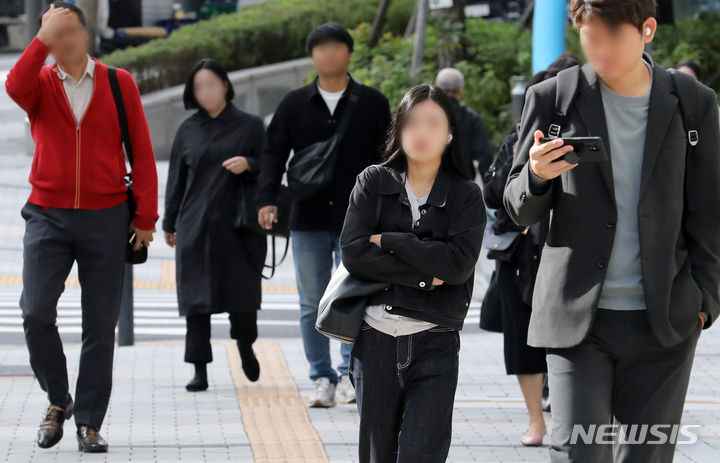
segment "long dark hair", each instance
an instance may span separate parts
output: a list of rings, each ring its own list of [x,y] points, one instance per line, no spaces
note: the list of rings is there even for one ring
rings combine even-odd
[[[446,114],[452,136],[452,140],[446,147],[443,153],[440,168],[447,172],[466,179],[472,179],[472,173],[468,171],[468,165],[461,151],[461,143],[458,139],[457,126],[452,103],[450,99],[442,89],[430,84],[421,84],[413,87],[405,94],[398,106],[395,117],[388,132],[384,149],[382,165],[390,166],[404,171],[407,166],[407,158],[401,143],[401,134],[410,113],[415,105],[426,100],[432,100],[442,108]]]

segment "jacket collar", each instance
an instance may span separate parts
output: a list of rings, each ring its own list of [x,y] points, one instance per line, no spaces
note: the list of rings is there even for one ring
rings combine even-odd
[[[405,198],[404,177],[406,174],[406,169],[398,170],[396,168],[384,165],[381,169],[382,174],[380,180],[379,194],[400,194],[400,199]],[[430,191],[426,203],[438,207],[443,207],[446,203],[449,186],[449,181],[448,174],[441,168],[438,172]]]
[[[318,88],[318,77],[316,76],[312,83],[306,86],[305,91],[305,97],[309,100],[316,97],[321,97]],[[340,99],[345,99],[352,89],[359,84],[352,76],[350,73],[348,73],[349,81],[344,93]]]
[[[656,160],[662,147],[663,137],[656,135],[666,133],[678,102],[677,98],[674,94],[673,86],[670,74],[663,67],[658,65],[649,54],[645,53],[643,57],[653,68],[653,74],[648,113],[640,189],[641,197],[646,188]],[[594,70],[589,64],[585,64],[582,69],[577,98],[573,106],[578,112],[585,126],[588,130],[588,135],[597,135],[602,137],[607,150],[611,151],[600,86],[599,78]],[[598,164],[612,197],[614,198],[614,186],[612,170],[612,153],[610,153],[610,162]]]

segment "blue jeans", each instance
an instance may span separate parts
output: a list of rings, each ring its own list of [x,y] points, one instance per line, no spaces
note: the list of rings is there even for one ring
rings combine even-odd
[[[291,240],[300,305],[300,321],[301,331],[306,358],[310,366],[309,377],[313,380],[327,376],[334,385],[338,382],[338,374],[343,376],[348,374],[349,357],[353,344],[342,344],[341,349],[342,360],[337,372],[332,368],[329,344],[329,339],[317,331],[315,327],[319,302],[329,282],[333,267],[337,267],[341,260],[341,254],[339,242],[339,232],[323,231],[303,231],[291,230]]]

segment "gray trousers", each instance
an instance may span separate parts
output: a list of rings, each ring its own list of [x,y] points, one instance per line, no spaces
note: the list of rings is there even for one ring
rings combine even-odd
[[[672,462],[675,448],[673,440],[660,444],[648,443],[662,441],[647,427],[644,435],[641,427],[631,425],[667,425],[656,429],[671,438],[672,425],[679,426],[681,419],[696,346],[702,327],[699,317],[695,331],[685,341],[669,348],[661,346],[652,333],[646,310],[630,311],[598,309],[589,334],[579,345],[569,348],[547,348],[549,386],[552,408],[552,430],[550,456],[552,462],[608,463],[657,463]],[[605,427],[607,433],[615,432],[633,440],[639,440],[642,444],[618,443],[611,435],[597,440],[597,435],[592,435],[592,443],[582,439],[583,435],[576,427],[576,441],[572,441],[573,425],[581,425],[585,432],[594,426],[615,425],[614,429]],[[689,440],[681,435],[678,439]]]
[[[24,323],[24,331],[32,368],[41,388],[45,391],[51,404],[66,406],[69,400],[69,391],[66,361],[56,323],[58,300],[64,289],[64,284],[75,260],[78,266],[78,275],[82,291],[81,299],[82,317],[82,344],[75,396],[75,420],[77,424],[100,428],[106,412],[111,392],[115,331],[120,304],[129,221],[129,206],[125,202],[113,207],[99,210],[46,209],[27,202],[20,213],[27,223],[24,238],[23,288],[20,302]]]

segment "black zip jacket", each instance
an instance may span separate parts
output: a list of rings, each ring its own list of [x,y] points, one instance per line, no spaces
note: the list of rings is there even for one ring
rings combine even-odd
[[[370,166],[360,173],[350,196],[349,205],[340,239],[343,264],[351,274],[367,279],[392,283],[388,289],[368,299],[368,304],[388,304],[391,312],[455,329],[461,329],[470,304],[474,280],[474,269],[480,253],[486,218],[481,189],[475,182],[459,178],[440,169],[424,206],[420,206],[421,217],[413,224],[411,210],[399,168],[387,166]],[[370,242],[369,236],[381,232],[381,248]],[[445,284],[432,286],[433,277],[443,280]],[[382,202],[379,216],[377,210],[377,202],[380,197]]]

